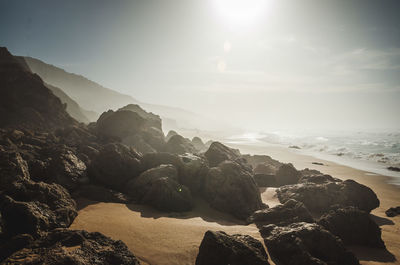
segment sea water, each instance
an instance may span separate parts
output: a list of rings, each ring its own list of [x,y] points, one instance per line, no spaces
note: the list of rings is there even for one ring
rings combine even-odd
[[[245,144],[273,144],[291,148],[292,151],[310,155],[322,159],[334,162],[370,172],[370,174],[379,174],[392,177],[389,181],[393,184],[400,185],[400,172],[388,170],[388,167],[400,167],[400,132],[366,132],[362,131],[354,132],[309,132],[271,131],[273,132],[253,133],[246,133],[229,137],[228,141]]]

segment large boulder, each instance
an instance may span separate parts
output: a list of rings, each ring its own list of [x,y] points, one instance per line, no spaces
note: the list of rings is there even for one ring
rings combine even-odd
[[[396,206],[398,207],[392,207],[385,211],[385,214],[389,217],[396,217],[394,216],[400,215],[400,206]]]
[[[212,143],[208,149],[204,154],[204,155],[207,159],[209,163],[210,167],[214,167],[218,166],[221,162],[226,161],[235,161],[240,163],[243,160],[239,151],[228,147],[219,142],[212,142]]]
[[[137,177],[129,181],[125,186],[126,193],[131,196],[137,202],[145,204],[149,204],[160,210],[167,211],[187,211],[191,209],[193,205],[191,193],[189,189],[185,186],[180,184],[178,181],[178,173],[176,168],[172,165],[162,165],[148,170],[144,172]]]
[[[181,172],[179,174],[179,182],[184,185],[188,187],[192,192],[198,194],[202,192],[203,190],[205,178],[207,176],[209,169],[207,161],[203,158],[192,154],[183,154],[185,155],[180,155],[183,165]]]
[[[61,185],[70,190],[77,188],[81,184],[88,182],[87,174],[86,170],[87,168],[84,162],[79,159],[72,151],[68,150],[55,154],[51,159],[47,174],[55,182]]]
[[[119,190],[123,190],[124,186],[128,181],[136,176],[138,176],[141,170],[141,166],[140,162],[141,156],[133,150],[119,144],[108,144],[102,149],[98,155],[92,162],[88,170],[89,176],[92,180],[113,189]]]
[[[301,173],[295,169],[293,165],[289,163],[290,164],[285,164],[281,165],[277,172],[275,176],[276,180],[278,186],[282,186],[292,184],[296,184],[299,180],[301,176]]]
[[[313,223],[314,221],[311,215],[308,210],[303,203],[293,200],[289,200],[282,205],[278,205],[272,208],[268,208],[256,211],[249,217],[248,221],[252,223],[256,223],[258,225],[262,225],[273,224],[281,226],[284,226],[292,223],[301,222]]]
[[[168,141],[165,146],[165,151],[170,153],[177,154],[192,153],[196,153],[196,150],[190,140],[185,138],[180,135],[173,135]]]
[[[289,185],[281,187],[276,191],[279,199],[282,204],[290,199],[292,199],[303,202],[308,209],[313,212],[325,212],[330,209],[330,207],[334,205],[347,206],[354,206],[361,210],[368,212],[378,207],[380,203],[375,193],[370,188],[358,183],[353,180],[347,180],[342,182],[331,182],[319,184],[311,183],[305,183],[293,185]]]
[[[175,135],[179,135],[178,134],[176,131],[172,130],[170,130],[167,134],[166,138],[164,139],[167,141],[169,141],[170,138]]]
[[[277,186],[276,179],[274,175],[260,174],[255,174],[253,177],[256,183],[259,187],[275,187]]]
[[[54,265],[69,264],[73,265],[90,264],[111,264],[137,265],[141,264],[138,260],[122,241],[116,241],[97,232],[90,233],[86,231],[61,229],[57,229],[38,239],[30,243],[26,246],[13,254],[3,261],[4,264],[45,264]]]
[[[221,162],[218,167],[210,168],[209,172],[205,180],[204,191],[204,196],[211,206],[218,210],[230,213],[240,219],[245,219],[255,211],[261,209],[263,206],[258,188],[253,178],[250,173],[242,168],[238,163],[230,161]]]
[[[359,265],[357,258],[350,252],[346,250],[341,240],[317,224],[304,223],[295,223],[288,226],[281,227],[274,225],[263,226],[260,230],[270,254],[275,263],[281,265]]]
[[[152,113],[153,112],[147,112],[138,105],[136,104],[129,104],[119,109],[118,111],[129,111],[137,113],[138,115],[144,119],[145,119],[145,122],[148,127],[152,127],[162,130],[162,121],[160,117],[160,116],[157,115]]]
[[[0,190],[7,190],[11,183],[18,179],[22,179],[29,180],[30,176],[28,165],[26,161],[22,158],[19,152],[12,151],[10,150],[6,150],[0,146]]]
[[[246,264],[250,265],[269,265],[268,257],[261,242],[247,235],[238,235],[240,234],[229,235],[221,231],[207,231],[204,236],[199,249],[199,253],[196,259],[196,265],[242,265]]]
[[[192,141],[191,141],[197,152],[202,152],[206,150],[207,148],[206,146],[200,137],[194,137],[193,136]]]
[[[48,231],[55,228],[61,227],[65,228],[69,226],[77,215],[76,206],[75,202],[70,196],[68,192],[61,186],[57,184],[49,184],[41,182],[37,183],[30,181],[13,182],[13,187],[4,192],[1,199],[0,209],[6,232],[10,235],[24,234],[25,233],[35,236],[40,236],[44,231]]]
[[[329,211],[318,220],[318,223],[333,234],[341,238],[346,244],[355,245],[360,245],[379,248],[385,248],[385,245],[381,237],[381,228],[371,219],[369,214],[354,207],[346,207]]]

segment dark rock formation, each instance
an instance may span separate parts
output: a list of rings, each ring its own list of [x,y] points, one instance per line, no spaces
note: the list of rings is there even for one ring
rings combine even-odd
[[[292,200],[288,200],[285,204],[276,206],[272,208],[263,209],[255,212],[249,217],[248,221],[251,223],[255,223],[259,225],[273,224],[281,226],[287,225],[292,223],[301,222],[313,223],[314,221],[311,215],[303,203]]]
[[[192,192],[198,194],[202,192],[206,176],[207,176],[209,169],[207,161],[203,158],[195,155],[189,154],[183,154],[185,155],[180,155],[183,165],[181,172],[179,172],[179,182],[184,185],[188,187]]]
[[[115,264],[136,265],[140,264],[136,257],[130,252],[125,244],[121,241],[115,241],[97,232],[91,233],[85,231],[75,230],[58,229],[51,232],[39,239],[30,243],[22,249],[16,252],[3,261],[4,264],[47,264],[51,265],[62,264],[71,264],[75,265],[82,264]]]
[[[179,134],[175,131],[174,130],[170,130],[167,134],[166,139],[164,140],[169,141],[172,136],[177,135]]]
[[[215,167],[219,165],[221,163],[225,161],[233,161],[237,163],[244,169],[250,172],[252,172],[252,167],[247,162],[245,158],[243,158],[239,151],[240,150],[233,149],[226,146],[219,142],[212,142],[212,143],[208,149],[204,154],[204,155],[208,161],[210,167]]]
[[[255,174],[260,174],[275,175],[277,171],[283,164],[267,155],[242,155],[242,156],[247,162],[247,163],[251,165]]]
[[[277,264],[282,265],[323,265],[327,264],[332,265],[359,265],[357,258],[350,252],[346,250],[341,240],[336,237],[326,230],[317,224],[303,223],[295,223],[288,226],[280,227],[273,225],[264,226],[260,231],[273,261]]]
[[[396,217],[394,216],[400,215],[400,206],[396,206],[398,207],[392,207],[385,211],[385,212],[388,217]]]
[[[196,265],[242,265],[246,264],[250,265],[269,265],[268,257],[261,242],[247,235],[241,235],[237,234],[233,235],[228,235],[221,231],[207,231],[204,236],[199,249],[199,253],[196,259]]]
[[[124,107],[121,108],[117,111],[129,111],[137,113],[138,115],[144,119],[148,127],[154,127],[160,130],[162,130],[162,121],[160,117],[160,116],[157,115],[150,112],[147,112],[138,105],[136,104],[129,104]]]
[[[344,243],[352,245],[360,245],[379,248],[386,248],[381,238],[381,230],[377,224],[370,218],[369,214],[354,207],[347,207],[329,211],[330,212],[319,218],[318,223],[333,234],[341,238]]]
[[[76,123],[69,115],[66,111],[64,106],[61,102],[45,85],[39,76],[32,73],[10,54],[6,48],[0,47],[0,127],[5,128],[22,128],[26,127],[43,129],[45,128],[52,129]]]
[[[190,190],[186,186],[182,185],[178,182],[178,173],[176,169],[173,165],[161,165],[156,168],[149,169],[127,183],[125,186],[126,193],[138,202],[151,205],[158,209],[165,211],[187,211],[191,209],[193,204]]]
[[[134,177],[139,175],[141,168],[140,162],[141,156],[133,150],[119,144],[108,144],[102,149],[98,155],[92,162],[88,170],[89,176],[92,180],[117,190],[124,190],[124,184]]]
[[[76,204],[71,198],[68,192],[61,186],[57,184],[37,183],[27,180],[14,182],[10,188],[1,195],[0,209],[4,225],[5,231],[10,235],[14,235],[27,233],[36,237],[41,235],[45,231],[60,227],[68,227],[77,215]]]
[[[320,184],[334,182],[342,182],[342,180],[335,178],[332,177],[332,176],[324,174],[310,174],[308,175],[304,175],[300,178],[299,183],[311,183]]]
[[[368,212],[378,207],[380,203],[375,193],[369,188],[352,180],[348,180],[341,182],[331,182],[319,184],[311,183],[304,183],[300,184],[284,186],[276,190],[279,200],[283,203],[290,199],[292,199],[303,202],[310,211],[321,212],[325,212],[330,209],[330,207],[334,205],[347,206],[354,206],[361,210]]]
[[[396,167],[391,166],[387,168],[387,169],[391,171],[400,172],[400,167]]]
[[[210,168],[210,169],[205,181],[204,192],[204,196],[211,206],[219,210],[230,213],[240,219],[245,219],[256,210],[261,209],[263,205],[261,201],[260,193],[250,173],[242,168],[237,162],[226,161],[219,164],[219,167]]]
[[[197,152],[201,152],[206,150],[207,148],[206,146],[203,142],[201,138],[197,137],[193,137],[192,142],[192,143],[195,148]]]
[[[290,164],[285,164],[281,165],[281,166],[276,173],[276,181],[278,186],[282,186],[285,185],[294,184],[298,182],[300,178],[301,174],[300,172],[295,169],[293,165],[289,163]]]
[[[255,174],[253,177],[256,183],[259,187],[276,187],[277,183],[276,184],[276,179],[274,175],[260,174]]]
[[[190,140],[185,138],[180,135],[173,135],[168,141],[165,146],[165,151],[170,153],[177,154],[192,153],[196,153],[196,149],[195,148]]]

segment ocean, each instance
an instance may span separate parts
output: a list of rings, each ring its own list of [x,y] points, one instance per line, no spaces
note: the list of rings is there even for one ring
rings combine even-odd
[[[389,170],[388,167],[396,167],[400,168],[400,132],[365,132],[361,131],[357,132],[304,132],[274,131],[273,132],[251,133],[246,133],[229,137],[226,142],[242,144],[271,144],[278,145],[289,148],[292,151],[314,156],[315,157],[369,172],[372,174],[379,174],[392,177],[389,182],[400,186],[400,172]]]

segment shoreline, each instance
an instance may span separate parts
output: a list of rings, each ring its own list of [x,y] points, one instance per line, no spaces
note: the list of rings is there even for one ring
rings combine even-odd
[[[253,225],[245,225],[229,215],[221,213],[211,208],[204,202],[200,200],[192,211],[180,214],[162,213],[148,206],[132,204],[123,204],[90,202],[81,209],[70,229],[84,229],[90,231],[98,231],[114,239],[119,239],[125,242],[132,252],[139,257],[143,264],[154,265],[162,265],[173,264],[182,265],[193,264],[197,255],[199,246],[206,230],[221,230],[231,234],[238,233],[251,235],[257,239],[262,240],[257,228]],[[380,207],[372,211],[371,216],[382,229],[382,237],[387,247],[388,251],[374,249],[362,247],[349,247],[360,260],[361,265],[383,265],[400,264],[396,259],[400,259],[400,216],[389,218],[384,213],[390,207],[400,205],[400,187],[386,183],[389,177],[381,175],[371,175],[367,172],[306,155],[296,153],[281,147],[271,147],[227,144],[231,147],[239,148],[242,154],[264,154],[285,163],[292,163],[297,169],[312,168],[341,179],[352,179],[373,189],[380,201]],[[277,199],[273,188],[260,188],[263,201],[271,207],[279,203]],[[319,162],[325,165],[316,165],[311,162]]]

